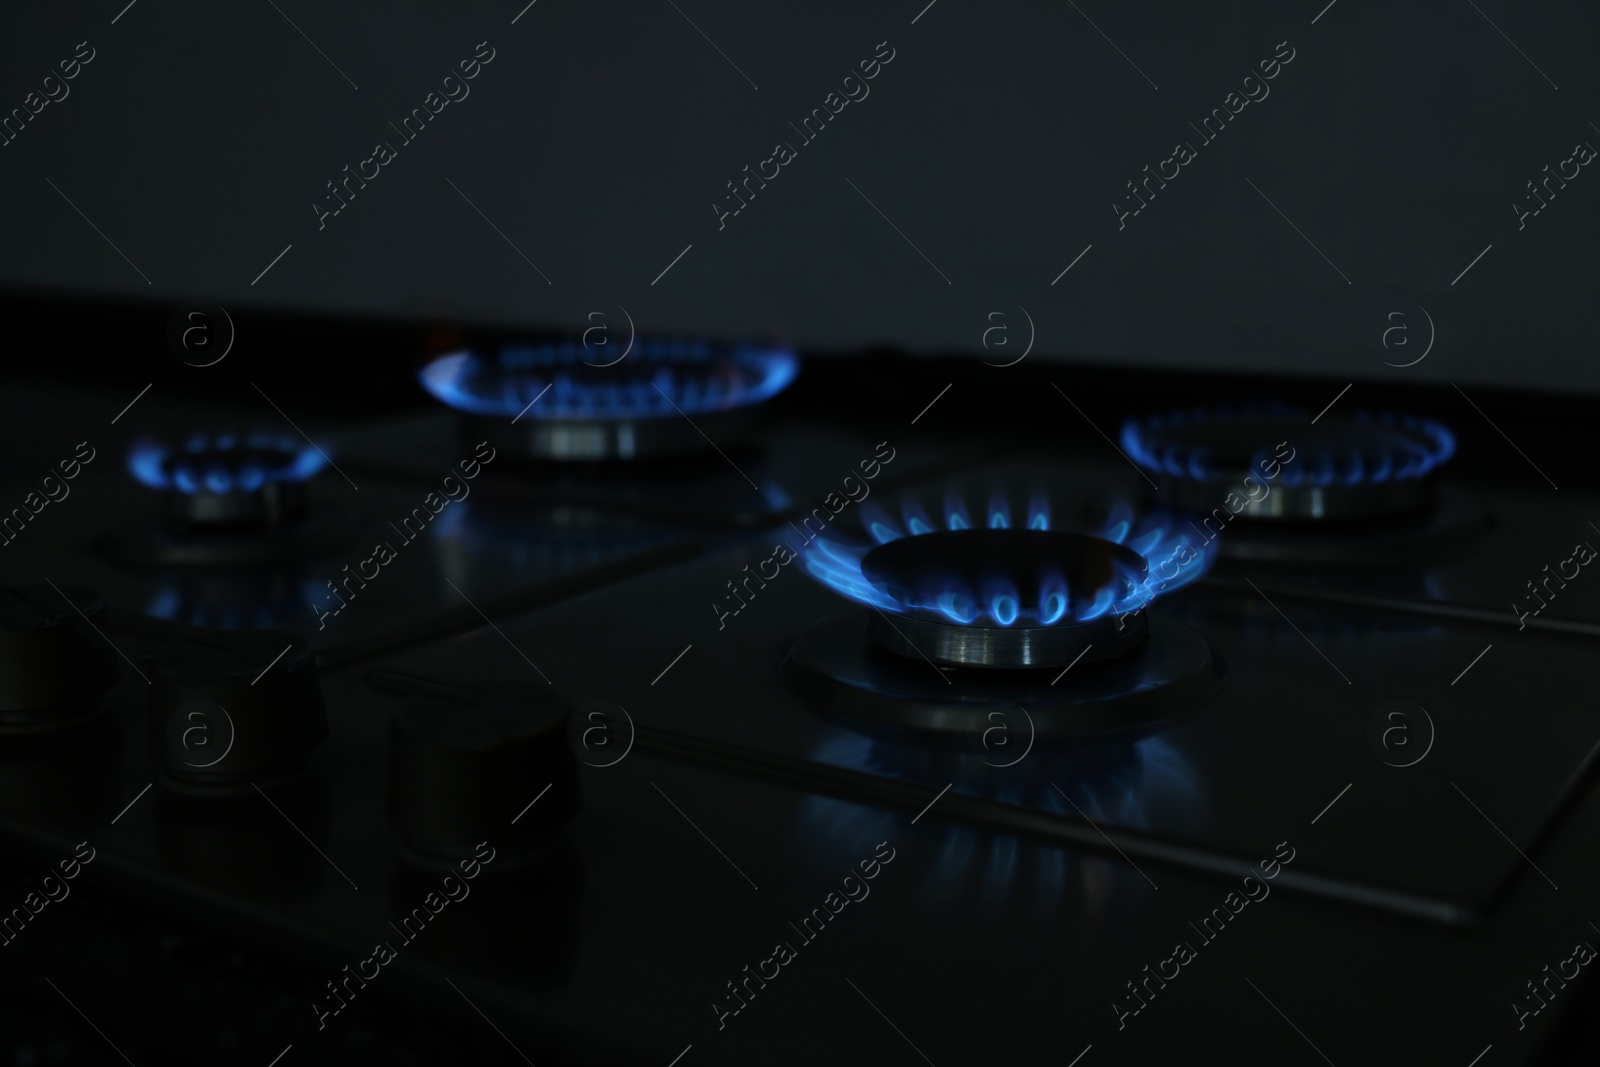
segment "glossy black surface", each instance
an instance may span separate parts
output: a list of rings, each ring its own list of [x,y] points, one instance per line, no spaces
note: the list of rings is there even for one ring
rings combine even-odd
[[[1591,496],[1475,477],[1469,458],[1443,484],[1491,519],[1452,553],[1412,563],[1220,561],[1202,581],[1161,599],[1151,626],[1192,635],[1210,680],[1153,716],[1109,712],[1091,733],[1028,728],[1107,691],[1114,662],[1078,664],[1060,678],[962,688],[986,726],[938,735],[916,721],[846,714],[792,683],[792,657],[804,634],[836,617],[841,648],[865,611],[788,565],[735,615],[716,609],[727,585],[792,528],[676,525],[622,506],[549,505],[485,476],[452,528],[435,526],[319,627],[319,611],[286,592],[273,618],[315,648],[329,733],[309,774],[222,796],[163,783],[146,747],[148,682],[124,668],[105,715],[49,735],[0,739],[0,834],[9,853],[43,865],[93,843],[85,886],[183,915],[299,961],[285,981],[299,1000],[262,1054],[326,1059],[378,1004],[404,1004],[406,1017],[482,1031],[485,1050],[507,1038],[535,1062],[728,1063],[900,1062],[923,1050],[936,1064],[1014,1060],[1216,1061],[1248,1043],[1287,1063],[1469,1062],[1491,1043],[1495,1063],[1534,1063],[1587,992],[1577,980],[1520,1031],[1509,1003],[1588,935],[1583,902],[1600,890],[1589,856],[1600,813],[1587,772],[1600,732],[1590,698],[1600,680],[1600,593],[1578,576],[1526,621],[1499,603],[1582,538]],[[494,859],[418,933],[395,925],[439,891],[440,878],[391,822],[391,732],[397,708],[441,687],[481,682],[544,687],[577,710],[564,736],[581,802],[544,816],[549,777],[487,774],[485,787],[440,797],[442,817],[489,818],[461,796],[501,797],[504,841],[537,815],[542,848],[523,866]],[[147,608],[166,577],[115,567],[92,550],[98,533],[159,506],[109,464],[5,551],[13,582],[35,573],[105,593],[104,638],[135,664],[178,637],[214,634],[224,617],[153,618]],[[940,433],[895,438],[902,486],[1036,484],[1063,491],[1085,517],[1140,495],[1138,473],[1097,444]],[[788,412],[760,443],[775,465],[824,492],[862,452]],[[433,489],[431,478],[349,464],[357,491],[326,471],[311,485],[312,503],[348,493],[374,530]],[[250,622],[272,581],[228,572],[182,579]],[[337,1014],[326,985],[388,941],[397,955]],[[765,965],[781,942],[794,954],[738,1011],[726,985]],[[1127,988],[1166,967],[1180,941],[1194,954],[1166,984]],[[929,704],[947,672],[902,656],[923,674]],[[310,568],[321,579],[364,557],[355,551]],[[1387,734],[1396,708],[1406,716],[1403,742]]]

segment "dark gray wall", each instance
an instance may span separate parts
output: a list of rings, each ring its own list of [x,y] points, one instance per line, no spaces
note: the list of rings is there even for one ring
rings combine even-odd
[[[85,39],[96,57],[0,151],[0,280],[154,299],[472,318],[509,323],[582,323],[590,310],[624,306],[641,327],[780,333],[819,350],[886,342],[921,352],[982,349],[987,327],[992,362],[1016,358],[1034,321],[1037,359],[1066,354],[1122,362],[1600,390],[1594,347],[1600,166],[1584,166],[1537,217],[1517,219],[1529,182],[1600,138],[1596,59],[1600,13],[1594,4],[1513,5],[1504,0],[1382,4],[1353,0],[1197,5],[923,3],[581,2],[526,0],[443,4],[137,0],[87,4],[10,6],[0,18],[0,109],[16,108]],[[410,145],[392,128],[485,40],[495,57]],[[895,56],[809,145],[792,128],[886,40]],[[1259,63],[1292,49],[1294,57],[1209,145],[1193,130]],[[313,207],[346,164],[355,169],[383,141],[397,156],[322,230]],[[797,157],[719,230],[725,183],[769,157],[783,141]],[[1199,152],[1139,215],[1118,221],[1128,181],[1162,165],[1181,141]]]

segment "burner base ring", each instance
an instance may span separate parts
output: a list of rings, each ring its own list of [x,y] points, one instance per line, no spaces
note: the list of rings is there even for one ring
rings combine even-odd
[[[1078,663],[1063,671],[1054,668],[998,671],[967,667],[940,668],[878,648],[866,635],[867,619],[860,613],[829,618],[803,633],[784,662],[785,681],[824,712],[876,725],[948,735],[980,734],[994,724],[989,713],[1025,707],[1039,737],[1058,737],[1139,729],[1183,716],[1215,694],[1221,685],[1220,669],[1202,635],[1170,617],[1147,610],[1145,640],[1123,656],[1094,663]]]
[[[1491,515],[1474,499],[1446,488],[1440,488],[1433,509],[1397,520],[1352,520],[1324,523],[1237,523],[1216,535],[1222,559],[1258,563],[1307,565],[1322,564],[1410,564],[1437,563],[1463,550],[1491,526]]]
[[[204,527],[254,525],[276,528],[289,525],[302,518],[306,511],[306,491],[303,483],[287,481],[268,482],[253,492],[237,491],[217,493],[205,491],[190,494],[168,489],[165,504],[169,520],[179,526]]]
[[[869,635],[880,647],[913,659],[925,657],[937,665],[1003,669],[1059,668],[1075,663],[1089,663],[1122,655],[1143,640],[1147,630],[1142,609],[1125,617],[1106,615],[1089,622],[1037,627],[978,627],[944,623],[902,614],[874,613],[867,618]]]
[[[1243,469],[1201,480],[1163,477],[1160,498],[1171,507],[1207,516],[1219,513],[1228,518],[1234,517],[1223,501],[1236,498],[1243,503],[1236,517],[1262,523],[1361,520],[1421,513],[1432,507],[1437,494],[1437,480],[1432,476],[1394,480],[1383,484],[1345,485],[1275,485],[1258,501],[1239,491],[1249,477],[1261,484],[1261,477]]]
[[[757,408],[739,408],[697,415],[694,422],[674,414],[610,419],[602,417],[540,418],[532,415],[516,424],[464,414],[462,438],[477,441],[488,440],[493,446],[525,461],[572,462],[628,461],[709,453],[716,449],[712,441],[726,442],[740,440],[754,425]]]

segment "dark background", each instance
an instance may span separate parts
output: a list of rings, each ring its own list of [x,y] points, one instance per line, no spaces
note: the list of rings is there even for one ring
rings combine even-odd
[[[220,302],[238,316],[277,309],[410,324],[444,319],[510,326],[584,325],[590,311],[626,308],[638,327],[786,336],[815,354],[882,345],[917,354],[984,353],[984,332],[1002,312],[1008,333],[989,335],[991,360],[1015,358],[1032,317],[1037,354],[1116,364],[1589,392],[1600,388],[1591,346],[1597,273],[1591,237],[1600,201],[1587,168],[1520,232],[1513,203],[1582,141],[1600,143],[1594,99],[1600,9],[1576,2],[1523,8],[1498,0],[1382,5],[1351,0],[1215,5],[979,5],[961,0],[783,5],[537,1],[313,5],[293,0],[182,5],[112,0],[68,7],[9,6],[0,17],[0,108],[16,107],[85,39],[97,55],[0,155],[0,272],[14,311],[59,312],[49,295],[105,294],[169,310],[189,301]],[[896,56],[814,143],[803,145],[791,129],[884,40]],[[390,129],[485,40],[495,60],[408,146]],[[1296,56],[1211,145],[1190,130],[1285,40]],[[713,201],[784,139],[799,156],[720,232]],[[313,202],[384,139],[399,156],[319,233]],[[1112,205],[1183,139],[1199,156],[1121,232]],[[343,353],[363,365],[390,362],[398,352],[374,338]],[[123,341],[123,358],[166,349],[157,331]],[[1382,347],[1383,330],[1404,321],[1409,347]],[[1405,370],[1427,341],[1424,307],[1438,334],[1428,358]]]
[[[1565,447],[1593,416],[1597,179],[1586,169],[1520,232],[1512,205],[1581,141],[1599,145],[1595,5],[1472,0],[1433,3],[977,4],[967,0],[759,5],[712,0],[420,2],[101,0],[0,9],[0,116],[87,40],[96,59],[0,153],[0,312],[12,329],[7,374],[70,380],[76,396],[104,394],[107,420],[155,379],[147,407],[173,389],[266,409],[251,382],[292,410],[345,420],[426,401],[409,371],[457,327],[576,327],[625,307],[640,328],[791,338],[817,359],[780,405],[830,416],[911,418],[954,379],[942,415],[994,426],[1018,421],[1094,442],[1128,413],[1261,393],[1318,410],[1352,380],[1346,408],[1371,401],[1449,421],[1476,473],[1534,482],[1523,447],[1561,487],[1593,487],[1587,450]],[[159,1035],[132,1058],[267,1060],[325,973],[86,883],[10,951],[0,1043],[19,1062],[81,1062],[99,1039],[39,976],[48,973],[119,1037]],[[401,1063],[520,1062],[473,1018],[421,1020],[414,1004],[377,989],[333,1030],[327,1056]],[[200,372],[174,358],[164,331],[177,307],[225,304],[239,329],[232,359]],[[412,145],[390,130],[483,40],[496,58]],[[812,145],[790,130],[883,41],[896,58]],[[1285,40],[1296,58],[1206,147],[1191,129]],[[383,139],[399,157],[320,233],[312,203]],[[782,139],[800,156],[721,232],[712,205]],[[1200,157],[1120,232],[1112,206],[1183,139]],[[1550,1062],[1578,1062],[1596,1043],[1593,985],[1576,996]],[[55,438],[18,432],[7,465],[19,479],[61,453]],[[6,859],[0,885],[15,900],[37,874]],[[990,371],[1022,351],[1029,315],[1038,335],[1026,366]],[[1438,331],[1428,358],[1402,369],[1427,346],[1424,308]],[[1081,419],[1049,387],[1055,380],[1089,413]],[[1473,411],[1450,383],[1460,383],[1494,422]],[[1407,346],[1382,339],[1403,320]]]

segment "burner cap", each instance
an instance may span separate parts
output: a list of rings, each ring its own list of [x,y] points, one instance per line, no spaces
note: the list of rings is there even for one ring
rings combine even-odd
[[[1107,607],[1146,580],[1149,570],[1143,557],[1128,547],[1090,535],[1039,529],[969,529],[943,531],[892,540],[869,551],[860,562],[863,576],[902,607],[898,617],[885,614],[870,616],[869,631],[879,646],[910,656],[921,655],[940,664],[1009,668],[1065,665],[1081,655],[1093,660],[1121,654],[1145,636],[1142,613],[1125,617],[1110,613]]]
[[[1306,411],[1276,405],[1265,408],[1183,412],[1127,422],[1121,435],[1124,448],[1139,465],[1160,476],[1162,494],[1175,506],[1202,513],[1225,507],[1231,514],[1258,519],[1336,519],[1377,517],[1424,510],[1432,505],[1436,492],[1434,472],[1454,454],[1453,434],[1441,424],[1415,417],[1361,412],[1345,417],[1330,414],[1313,423]]]
[[[435,397],[485,423],[471,431],[518,456],[560,460],[627,460],[708,450],[710,440],[726,441],[747,427],[751,410],[787,387],[798,373],[798,357],[790,348],[758,344],[731,345],[656,336],[636,340],[629,353],[610,364],[587,361],[588,349],[578,340],[506,343],[495,356],[468,349],[436,357],[419,372],[422,385]]]

